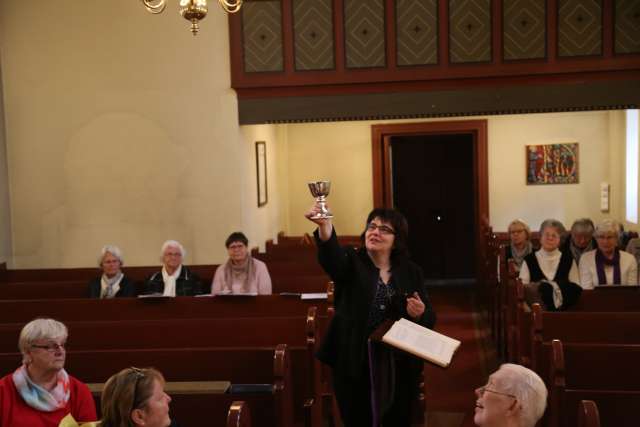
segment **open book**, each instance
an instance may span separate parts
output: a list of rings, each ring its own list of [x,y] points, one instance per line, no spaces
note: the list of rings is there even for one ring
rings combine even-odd
[[[460,341],[451,338],[417,324],[406,319],[402,318],[395,322],[382,338],[383,342],[403,350],[440,366],[447,367],[450,363],[453,355],[460,345]]]

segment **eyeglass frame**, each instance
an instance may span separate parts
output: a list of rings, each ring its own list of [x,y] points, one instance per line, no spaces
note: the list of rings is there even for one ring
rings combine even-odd
[[[490,389],[485,386],[481,387],[477,387],[476,391],[480,396],[481,397],[483,396],[485,392],[488,392],[513,398],[517,400],[516,396],[512,394],[506,393],[501,392]]]
[[[369,231],[375,231],[376,229],[381,233],[379,234],[388,235],[396,235],[396,231],[393,229],[383,224],[379,225],[373,222],[371,222],[367,224],[366,229]]]
[[[58,343],[50,343],[46,345],[30,344],[31,349],[32,348],[36,348],[45,350],[50,353],[54,353],[59,350],[64,351],[66,351],[66,346],[67,344],[68,343],[64,342],[60,344]]]

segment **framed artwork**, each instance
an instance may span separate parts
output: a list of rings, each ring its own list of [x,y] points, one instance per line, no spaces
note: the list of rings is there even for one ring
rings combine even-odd
[[[527,185],[562,184],[574,184],[579,182],[578,168],[579,164],[578,149],[578,143],[558,143],[560,144],[536,145],[530,145],[526,146],[526,180]]]
[[[266,145],[264,141],[257,141],[255,144],[257,179],[257,195],[258,207],[261,207],[267,204],[268,199],[267,182],[266,157]]]

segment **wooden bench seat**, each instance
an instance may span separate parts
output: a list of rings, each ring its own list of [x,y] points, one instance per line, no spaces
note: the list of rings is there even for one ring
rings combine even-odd
[[[552,349],[550,375],[548,381],[550,385],[549,408],[550,427],[556,427],[577,425],[578,408],[582,400],[591,400],[595,402],[599,411],[600,422],[603,427],[634,427],[638,425],[637,409],[640,405],[640,372],[637,368],[637,364],[640,359],[640,345],[574,344],[564,344],[558,340],[553,340]]]
[[[625,344],[640,344],[640,312],[546,312],[537,304],[533,304],[533,319],[531,337],[531,349],[532,353],[531,362],[532,369],[536,370],[549,359],[544,353],[543,343],[548,343],[557,338],[563,342],[580,343]]]
[[[328,300],[302,300],[297,296],[260,295],[252,297],[217,296],[213,297],[181,297],[161,299],[129,298],[122,298],[106,300],[88,299],[61,299],[54,302],[46,299],[32,300],[0,300],[0,323],[25,323],[37,317],[51,317],[64,322],[72,321],[127,320],[199,318],[240,317],[267,317],[305,315],[310,307],[317,306],[320,313],[326,313]]]
[[[136,363],[127,364],[126,355],[117,359],[119,363],[111,362],[98,354],[93,355],[106,364],[103,370],[111,368],[114,373],[125,367],[133,365],[141,367],[153,366],[160,370],[168,381],[172,381],[170,375],[176,374],[177,365],[199,364],[203,377],[208,375],[233,379],[233,383],[256,383],[272,385],[271,391],[266,393],[221,393],[217,389],[212,391],[198,385],[198,380],[193,380],[194,386],[191,390],[183,386],[178,388],[168,384],[167,391],[171,396],[170,413],[182,427],[198,427],[204,425],[224,425],[230,407],[233,402],[241,399],[249,405],[262,426],[284,426],[291,427],[302,422],[301,417],[296,424],[294,396],[288,346],[279,346],[274,349],[211,349],[201,354],[201,359],[194,352],[175,350],[167,357],[161,351],[156,359],[152,353],[142,358],[135,351],[131,357]],[[97,364],[87,359],[85,366],[69,364],[67,370],[97,368]],[[100,395],[98,391],[95,395],[98,411],[100,414]],[[106,356],[113,358],[115,353]],[[154,364],[144,363],[153,361]],[[74,376],[81,377],[74,372]]]

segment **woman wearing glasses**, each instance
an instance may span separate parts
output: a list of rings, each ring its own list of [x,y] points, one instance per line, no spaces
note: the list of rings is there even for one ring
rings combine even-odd
[[[211,290],[211,294],[253,294],[270,295],[272,292],[272,285],[269,273],[265,263],[252,257],[249,250],[247,237],[241,232],[232,232],[226,240],[225,245],[228,251],[229,259],[223,264],[219,266],[215,273],[212,281]]]
[[[97,420],[94,400],[87,386],[67,373],[64,369],[66,355],[65,346],[68,335],[66,325],[52,319],[35,319],[24,326],[20,334],[19,343],[23,364],[16,371],[0,379],[0,427],[57,427],[59,423],[68,413],[76,420],[85,422]]]
[[[99,427],[128,427],[132,426],[157,427],[169,427],[172,422],[169,416],[169,404],[172,400],[164,391],[165,380],[160,372],[152,368],[141,369],[132,367],[125,369],[110,377],[105,385],[101,399],[101,408],[103,417]]]
[[[335,313],[317,357],[332,368],[333,387],[345,426],[372,425],[372,414],[369,360],[367,354],[367,339],[386,319],[396,320],[403,317],[428,328],[434,327],[435,315],[428,300],[421,269],[408,259],[407,243],[408,229],[406,220],[402,214],[392,209],[375,209],[369,214],[361,237],[362,247],[358,250],[340,246],[331,219],[318,219],[312,218],[321,210],[317,202],[305,216],[319,227],[314,233],[318,249],[319,262],[335,283]],[[418,395],[418,379],[423,367],[422,361],[401,352],[393,352],[390,361],[394,377],[393,399],[378,413],[383,425],[410,426],[411,404]]]
[[[534,427],[539,419],[544,415],[547,399],[547,390],[544,383],[536,373],[522,366],[513,364],[504,364],[490,376],[487,384],[483,387],[476,389],[477,397],[474,418],[474,422],[477,426],[488,427]]]

